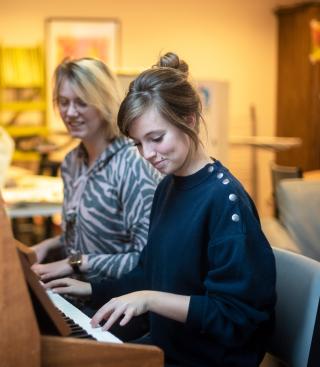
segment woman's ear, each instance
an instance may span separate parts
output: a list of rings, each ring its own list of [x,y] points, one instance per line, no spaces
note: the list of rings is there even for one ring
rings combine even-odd
[[[196,124],[196,117],[194,113],[191,114],[185,117],[185,120],[187,124],[190,128],[195,128]]]

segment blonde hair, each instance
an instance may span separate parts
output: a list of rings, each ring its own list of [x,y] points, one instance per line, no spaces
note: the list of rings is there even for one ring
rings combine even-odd
[[[200,97],[197,91],[188,80],[188,65],[174,53],[168,53],[161,57],[158,63],[151,68],[141,73],[135,80],[131,82],[128,93],[120,106],[118,117],[118,125],[120,130],[124,135],[128,135],[129,125],[136,119],[140,117],[145,111],[151,107],[155,107],[162,116],[189,136],[197,147],[199,143],[199,125],[202,118],[201,113],[202,109]],[[195,125],[192,126],[188,123],[190,115],[195,117]]]
[[[73,89],[77,96],[87,104],[94,107],[100,112],[103,119],[106,123],[106,127],[105,131],[107,140],[112,140],[120,134],[117,124],[117,115],[122,96],[122,92],[116,77],[102,61],[91,58],[82,58],[75,60],[66,60],[57,66],[54,75],[53,100],[54,105],[57,106],[61,86],[64,81],[70,82]]]

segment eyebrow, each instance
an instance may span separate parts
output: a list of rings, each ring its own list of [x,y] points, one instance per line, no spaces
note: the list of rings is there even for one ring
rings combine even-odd
[[[69,97],[62,94],[59,94],[57,98],[57,99],[61,98],[69,100],[74,100],[72,99],[77,100],[84,102],[84,101],[81,97],[77,96],[74,98],[69,98]]]

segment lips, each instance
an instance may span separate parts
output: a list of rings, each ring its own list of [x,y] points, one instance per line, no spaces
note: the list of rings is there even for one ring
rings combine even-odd
[[[160,160],[156,162],[153,163],[153,166],[158,169],[162,167],[167,160],[168,159],[163,159],[161,160]]]
[[[68,126],[72,127],[70,128],[75,128],[79,127],[84,124],[83,122],[71,121],[67,122],[68,124]]]

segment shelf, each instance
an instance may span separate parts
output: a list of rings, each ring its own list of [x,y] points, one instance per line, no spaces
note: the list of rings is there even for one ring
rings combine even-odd
[[[40,154],[33,148],[37,146],[37,139],[47,138],[48,134],[47,119],[46,114],[47,110],[46,106],[45,79],[43,51],[41,46],[37,45],[33,47],[21,47],[6,45],[0,45],[0,125],[14,138],[16,147],[12,160],[27,161],[35,161],[39,160]]]
[[[32,125],[23,125],[19,126],[3,126],[4,129],[13,137],[19,137],[19,136],[23,137],[39,135],[40,136],[48,136],[49,132],[48,127],[44,126]]]
[[[12,159],[14,161],[23,161],[34,162],[38,162],[40,157],[40,154],[36,152],[17,151],[15,151]]]
[[[5,110],[16,112],[27,111],[46,111],[46,105],[45,101],[15,101],[13,102],[2,102],[0,105],[0,110],[4,111]]]

